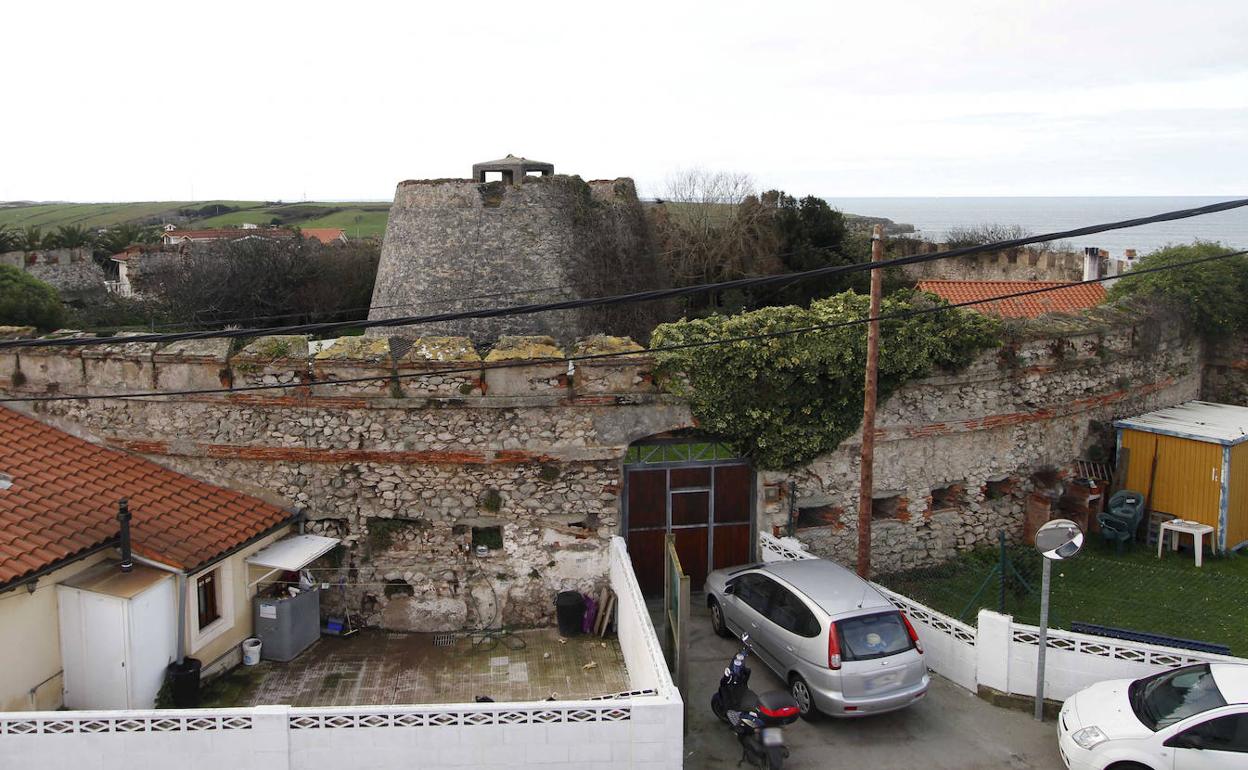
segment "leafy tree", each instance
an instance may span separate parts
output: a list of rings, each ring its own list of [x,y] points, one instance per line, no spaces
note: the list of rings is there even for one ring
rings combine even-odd
[[[27,226],[20,234],[18,238],[18,248],[25,251],[34,251],[56,247],[56,235],[52,232],[45,233],[39,226]]]
[[[1154,273],[1134,275],[1129,273],[1115,283],[1109,293],[1110,300],[1132,297],[1143,297],[1172,306],[1201,333],[1213,337],[1244,333],[1248,327],[1248,257],[1243,255]],[[1168,247],[1149,254],[1140,261],[1136,269],[1163,267],[1225,253],[1229,250],[1216,242],[1198,241],[1190,245]]]
[[[45,331],[60,328],[64,319],[64,308],[56,291],[53,287],[34,278],[20,269],[6,265],[0,265],[0,325],[33,326]]]
[[[91,245],[93,238],[91,232],[85,227],[78,225],[59,226],[55,234],[56,246],[62,248],[79,248]]]
[[[17,232],[6,225],[0,225],[0,253],[13,251],[19,248],[19,236]]]
[[[105,252],[107,257],[121,252],[131,245],[139,243],[153,243],[159,240],[159,233],[155,228],[142,226],[130,223],[125,223],[110,228],[100,235],[96,240],[98,250]]]
[[[864,323],[773,337],[657,353],[660,372],[667,388],[686,397],[701,430],[730,443],[765,470],[792,468],[834,449],[857,430],[861,423],[866,347]],[[979,350],[1000,345],[1001,322],[977,313],[949,310],[882,322],[878,383],[881,402],[905,381],[925,376],[936,368],[955,369],[967,366]],[[652,348],[740,337],[833,324],[866,318],[870,298],[849,291],[810,303],[810,307],[770,307],[730,317],[716,316],[661,325],[652,336]],[[885,315],[944,303],[930,294],[899,292],[884,299],[882,310]]]
[[[779,256],[784,272],[801,272],[828,266],[851,264],[860,260],[847,251],[848,229],[843,215],[821,198],[808,196],[799,200],[780,191],[773,190],[763,195],[763,202],[775,207],[774,224],[779,237]],[[813,299],[828,296],[847,289],[866,291],[869,287],[869,272],[861,271],[827,278],[809,279],[783,287],[770,298],[768,304],[791,304],[806,305]]]

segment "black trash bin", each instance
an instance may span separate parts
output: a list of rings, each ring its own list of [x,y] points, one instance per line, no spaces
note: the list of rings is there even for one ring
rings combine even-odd
[[[172,696],[174,706],[180,708],[197,708],[200,704],[200,679],[202,664],[200,660],[187,657],[180,664],[176,662],[170,665],[170,672]]]
[[[556,609],[557,619],[560,635],[564,637],[571,637],[581,633],[585,606],[584,597],[577,591],[565,591],[558,594],[556,600]]]

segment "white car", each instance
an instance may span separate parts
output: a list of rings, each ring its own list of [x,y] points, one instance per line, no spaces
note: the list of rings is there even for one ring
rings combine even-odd
[[[1137,680],[1117,680],[1098,683],[1075,694],[1062,707],[1058,722],[1059,746],[1064,763],[1072,770],[1223,770],[1248,768],[1248,665],[1213,663],[1182,667]]]

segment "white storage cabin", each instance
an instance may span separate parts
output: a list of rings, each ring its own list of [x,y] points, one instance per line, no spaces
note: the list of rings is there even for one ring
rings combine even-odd
[[[110,560],[90,568],[57,586],[65,707],[72,709],[152,709],[170,664],[177,655],[177,594],[174,574],[136,564],[130,572],[122,572],[118,563]]]

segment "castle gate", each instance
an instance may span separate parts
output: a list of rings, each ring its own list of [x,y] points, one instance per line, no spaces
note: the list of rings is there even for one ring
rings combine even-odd
[[[754,473],[751,467],[723,444],[687,439],[642,441],[630,447],[625,457],[624,530],[634,569],[642,589],[648,596],[662,594],[664,575],[664,535],[673,533],[682,568],[690,576],[692,590],[701,590],[705,577],[711,570],[750,562],[754,529]]]

